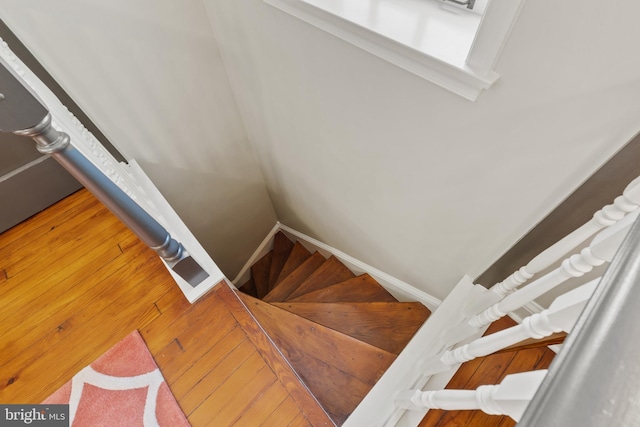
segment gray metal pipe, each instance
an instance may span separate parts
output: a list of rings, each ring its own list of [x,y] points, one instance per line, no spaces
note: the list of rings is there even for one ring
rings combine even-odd
[[[159,256],[165,260],[173,270],[186,280],[192,286],[196,286],[209,276],[197,262],[187,254],[182,244],[172,238],[169,232],[133,200],[75,148],[70,143],[70,138],[66,133],[57,131],[51,124],[51,113],[47,114],[40,122],[32,128],[14,131],[15,134],[30,137],[36,141],[37,148],[41,153],[50,155],[56,160],[82,184],[148,246],[157,252]]]
[[[598,427],[609,426],[620,427],[640,425],[640,226],[640,218],[633,225],[598,287],[562,348],[551,365],[548,374],[517,426],[536,427]]]
[[[92,163],[70,144],[70,139],[68,135],[53,128],[51,124],[51,115],[47,114],[39,124],[32,128],[13,132],[18,135],[30,137],[36,141],[38,151],[44,154],[51,155],[57,161],[93,194],[147,245],[158,252],[159,256],[169,262],[174,262],[180,260],[184,251],[182,245],[172,238],[166,229],[161,225],[107,177]]]
[[[21,81],[10,68],[0,62],[0,131],[11,132],[34,139],[40,152],[53,157],[111,211],[148,246],[156,251],[167,263],[169,267],[192,286],[196,286],[210,276],[187,252],[181,244],[173,238],[166,229],[105,175],[79,151],[70,144],[70,139],[68,135],[53,128],[51,114],[32,92]]]

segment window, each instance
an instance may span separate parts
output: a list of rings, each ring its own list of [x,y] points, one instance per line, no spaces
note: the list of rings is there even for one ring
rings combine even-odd
[[[499,77],[493,71],[494,64],[515,19],[523,0],[476,0],[473,9],[455,3],[438,0],[264,0],[265,2],[430,81],[448,89],[470,100],[476,100],[482,90],[489,88]]]

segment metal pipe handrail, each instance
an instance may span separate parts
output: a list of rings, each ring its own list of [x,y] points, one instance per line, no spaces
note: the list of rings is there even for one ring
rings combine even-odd
[[[628,426],[637,425],[640,414],[640,322],[637,316],[640,306],[640,220],[636,220],[630,230],[593,296],[587,305],[561,350],[552,363],[548,373],[518,425],[530,427],[573,427]]]
[[[32,138],[36,142],[38,151],[51,156],[57,161],[123,222],[126,226],[161,257],[173,271],[194,287],[203,282],[209,275],[196,260],[191,257],[182,244],[173,238],[165,228],[112,181],[97,167],[70,143],[70,136],[52,127],[52,117],[49,111],[15,74],[3,64],[0,64],[0,131],[8,132]]]

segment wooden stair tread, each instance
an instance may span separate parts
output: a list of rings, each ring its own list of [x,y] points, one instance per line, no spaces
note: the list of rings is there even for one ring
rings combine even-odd
[[[274,242],[272,252],[272,258],[269,275],[268,286],[269,291],[273,289],[276,284],[276,281],[295,244],[285,236],[283,232],[279,231],[274,237]]]
[[[373,385],[384,372],[391,362],[395,359],[395,355],[323,326],[270,304],[241,293],[241,298],[267,331],[273,331],[276,336],[286,342],[290,341],[303,350],[294,350],[297,352],[302,351],[316,355],[332,366],[336,366],[355,377]],[[287,335],[293,336],[291,340]]]
[[[279,301],[283,301],[304,281],[317,269],[325,262],[325,258],[318,252],[316,252],[285,278],[271,291],[262,299],[268,302]]]
[[[307,259],[311,257],[311,252],[304,247],[300,242],[296,242],[290,254],[281,270],[279,275],[276,281],[276,285],[284,279],[307,260]]]
[[[356,277],[319,290],[307,293],[298,297],[289,299],[290,302],[374,302],[397,302],[397,299],[394,297],[372,277],[367,273]]]
[[[329,415],[320,404],[307,385],[301,381],[299,373],[295,372],[290,364],[276,347],[271,339],[266,334],[255,318],[247,308],[241,297],[243,293],[235,292],[225,284],[217,286],[213,291],[222,299],[248,338],[256,347],[290,395],[300,408],[313,426],[335,427]]]
[[[395,359],[395,355],[274,306],[244,294],[238,294],[243,301],[294,368],[303,378],[308,387],[336,422],[340,422],[346,418],[359,402]],[[351,387],[352,383],[359,386]]]
[[[296,371],[302,380],[312,392],[321,405],[336,425],[342,425],[370,390],[372,386],[360,380],[355,378],[311,355],[305,355],[304,362],[295,367]]]
[[[273,305],[317,323],[394,354],[398,355],[432,312],[419,302],[370,302],[346,303],[282,302],[284,303],[273,303]]]
[[[253,278],[257,293],[258,298],[263,298],[269,291],[269,277],[273,254],[274,252],[270,251],[255,263],[251,267],[251,277]]]
[[[328,259],[291,293],[287,299],[292,299],[307,293],[312,292],[355,277],[354,273],[353,273],[333,255]]]
[[[237,289],[240,290],[240,291],[257,298],[258,296],[253,277],[251,277],[246,283]]]

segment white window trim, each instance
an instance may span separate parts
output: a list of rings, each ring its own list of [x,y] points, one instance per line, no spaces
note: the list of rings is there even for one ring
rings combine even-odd
[[[369,52],[425,79],[451,91],[471,101],[475,101],[482,91],[491,87],[499,77],[493,69],[521,8],[525,0],[490,0],[470,51],[465,65],[461,67],[446,62],[391,39],[374,31],[307,3],[303,0],[263,0],[264,2]]]

